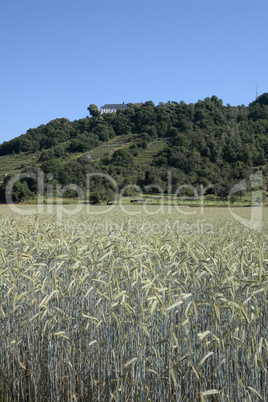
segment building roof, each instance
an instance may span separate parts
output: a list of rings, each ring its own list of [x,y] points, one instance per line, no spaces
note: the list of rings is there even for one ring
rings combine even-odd
[[[123,104],[125,103],[121,104],[106,104],[101,107],[102,108],[123,108],[123,109],[127,108],[127,104]]]

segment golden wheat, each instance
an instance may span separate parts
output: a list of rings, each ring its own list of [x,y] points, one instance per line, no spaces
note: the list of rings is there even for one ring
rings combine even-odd
[[[81,212],[73,217],[65,216],[59,223],[54,215],[17,216],[5,207],[1,208],[0,267],[0,400],[39,401],[112,401],[149,400],[153,401],[206,400],[230,401],[267,400],[268,325],[267,320],[268,264],[266,210],[263,231],[253,232],[239,224],[223,209],[215,209],[188,216],[169,211],[154,216],[142,213],[130,216],[117,209],[108,214],[94,216]]]

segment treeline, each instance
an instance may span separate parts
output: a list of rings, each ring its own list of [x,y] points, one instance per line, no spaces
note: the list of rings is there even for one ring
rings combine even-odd
[[[52,157],[60,157],[67,153],[82,152],[89,150],[98,146],[101,142],[106,141],[115,136],[112,126],[110,126],[104,122],[102,123],[92,119],[87,118],[78,120],[72,122],[65,118],[60,118],[52,121],[45,125],[42,125],[34,129],[29,129],[26,134],[24,134],[0,145],[0,156],[14,153],[29,152],[43,151],[40,158],[42,160],[48,160]]]
[[[161,103],[157,106],[150,100],[139,106],[129,104],[127,109],[119,110],[115,113],[99,115],[96,106],[93,116],[71,122],[66,118],[57,119],[33,129],[28,130],[26,134],[4,143],[0,147],[0,156],[15,153],[40,151],[39,166],[46,174],[51,173],[54,180],[62,184],[73,183],[85,188],[85,172],[104,172],[114,177],[121,187],[131,184],[143,187],[157,184],[167,192],[167,171],[172,172],[172,187],[174,191],[178,185],[187,183],[194,186],[198,184],[206,185],[215,184],[211,192],[224,198],[233,183],[248,177],[254,167],[264,167],[268,159],[268,96],[266,92],[248,106],[224,106],[222,100],[214,96],[190,104],[173,102]],[[133,134],[133,140],[128,148],[117,150],[112,155],[104,157],[94,163],[82,158],[76,160],[71,163],[63,160],[70,154],[76,152],[85,153],[116,136],[124,134]],[[166,138],[166,148],[154,156],[150,165],[144,166],[138,163],[136,158],[148,145],[160,138]]]
[[[105,142],[117,135],[129,133],[144,133],[151,138],[164,137],[176,137],[179,133],[183,133],[191,140],[192,135],[204,134],[204,142],[209,136],[208,147],[219,138],[220,142],[225,142],[225,136],[234,138],[240,133],[239,140],[249,142],[257,133],[256,144],[258,148],[262,134],[266,133],[268,116],[268,94],[264,94],[247,107],[243,106],[223,106],[222,101],[215,96],[190,104],[173,102],[161,103],[156,107],[152,101],[145,102],[142,106],[136,106],[128,103],[128,108],[124,110],[119,110],[115,113],[76,120],[72,122],[65,118],[56,119],[45,125],[44,124],[34,129],[30,129],[24,134],[0,145],[0,156],[14,153],[27,152],[33,152],[58,147],[56,151],[60,154],[63,143],[65,152],[83,152],[95,147],[101,142]],[[230,133],[230,129],[236,129],[236,133]],[[226,144],[224,158],[228,148]]]

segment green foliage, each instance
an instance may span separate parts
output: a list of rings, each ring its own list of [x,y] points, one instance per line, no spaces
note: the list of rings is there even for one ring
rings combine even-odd
[[[258,97],[257,98],[256,100],[251,103],[250,102],[250,106],[257,104],[264,105],[268,106],[268,93],[264,93]]]
[[[14,183],[12,187],[12,201],[16,203],[36,199],[38,195],[38,187],[37,182],[34,178],[30,178],[30,174],[29,177],[25,177],[19,178]],[[7,186],[9,182],[14,176],[8,176],[0,186],[0,203],[6,203],[6,192]],[[34,172],[30,172],[30,173],[34,175]]]
[[[125,167],[130,167],[128,166],[134,163],[134,161],[130,151],[127,149],[119,149],[114,152],[112,156],[111,163],[113,165]]]
[[[99,203],[100,203],[101,199],[100,193],[96,191],[97,192],[94,192],[90,193],[89,199],[90,203],[95,205]]]
[[[108,189],[104,191],[102,198],[102,200],[106,202],[107,205],[113,202],[114,200],[115,202],[115,192],[110,188],[108,188]]]
[[[45,174],[51,173],[56,181],[61,184],[74,183],[85,187],[85,175],[89,172],[103,172],[111,175],[123,186],[124,179],[128,178],[131,184],[145,185],[155,180],[166,188],[167,182],[166,171],[172,169],[175,178],[172,187],[184,183],[208,185],[213,182],[215,195],[225,197],[233,183],[249,176],[254,166],[265,166],[268,160],[268,94],[264,93],[248,106],[224,106],[222,100],[213,95],[195,103],[174,102],[160,103],[156,106],[152,101],[147,101],[141,106],[131,104],[124,110],[119,110],[115,113],[100,115],[97,106],[92,104],[88,107],[91,117],[73,121],[63,118],[53,120],[47,124],[28,130],[26,134],[0,145],[0,156],[10,155],[20,158],[23,165],[29,167],[29,163],[25,164],[24,153],[39,155],[32,158],[33,166],[41,168]],[[77,156],[91,152],[93,156],[90,160],[78,160]],[[152,177],[148,177],[147,170],[153,171]],[[105,187],[101,184],[99,192]],[[121,143],[117,138],[122,138]]]
[[[129,148],[129,150],[133,156],[137,156],[139,152],[139,148],[137,144],[135,143],[136,144],[132,144]]]
[[[95,117],[99,116],[100,114],[100,112],[98,108],[95,104],[90,104],[90,105],[87,109],[89,112],[90,116]]]

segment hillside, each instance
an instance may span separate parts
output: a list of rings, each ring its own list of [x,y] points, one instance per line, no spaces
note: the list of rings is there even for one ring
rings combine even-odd
[[[263,94],[248,106],[224,106],[221,100],[214,96],[191,104],[172,102],[155,105],[150,101],[138,106],[131,104],[124,110],[119,110],[115,113],[99,115],[97,110],[93,116],[71,122],[65,118],[56,119],[0,145],[0,167],[1,177],[7,176],[2,187],[2,194],[9,177],[20,172],[41,170],[46,174],[52,174],[54,183],[65,185],[72,183],[86,189],[85,177],[87,173],[102,172],[110,175],[116,180],[120,188],[130,184],[140,186],[143,190],[146,186],[159,185],[166,192],[168,184],[167,171],[172,175],[172,192],[181,185],[196,186],[213,184],[211,192],[220,197],[226,197],[231,186],[240,180],[248,177],[258,167],[266,173],[266,166],[268,159],[268,94]],[[18,184],[20,191],[20,197],[34,196],[35,187],[31,180],[24,179],[24,183]],[[106,182],[94,181],[93,186],[96,191],[105,191],[111,185]]]

